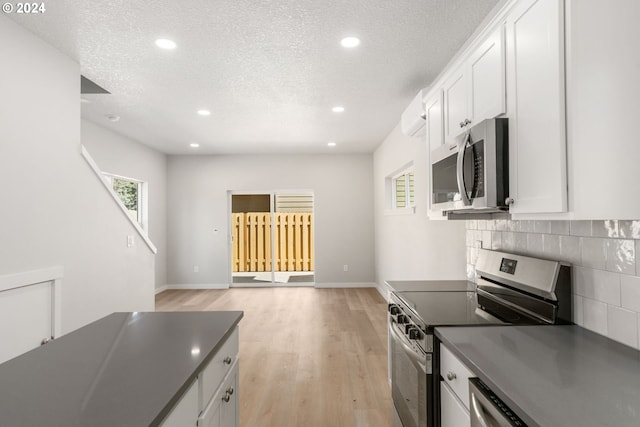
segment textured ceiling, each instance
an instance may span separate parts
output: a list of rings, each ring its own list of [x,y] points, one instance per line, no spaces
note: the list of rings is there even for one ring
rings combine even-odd
[[[82,95],[91,102],[82,104],[82,117],[167,153],[289,153],[372,152],[398,122],[400,115],[421,87],[427,87],[495,5],[498,0],[184,0],[180,1],[99,0],[58,0],[46,3],[47,11],[41,15],[8,15],[80,63],[81,73],[109,91],[112,95]],[[355,49],[343,49],[338,42],[346,35],[357,35],[363,42]],[[154,46],[156,38],[171,38],[179,46],[170,52]],[[196,115],[197,109],[208,108],[212,114],[206,118]],[[337,114],[330,110],[334,105],[344,105],[345,113]],[[196,151],[188,146],[192,141],[202,145]],[[118,122],[108,121],[108,115],[121,116]],[[337,147],[327,148],[328,141],[336,141]]]

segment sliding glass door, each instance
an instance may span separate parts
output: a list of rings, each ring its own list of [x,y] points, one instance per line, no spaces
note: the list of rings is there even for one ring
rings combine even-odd
[[[312,192],[288,192],[248,193],[230,192],[231,240],[231,286],[308,286],[314,284],[313,197]]]

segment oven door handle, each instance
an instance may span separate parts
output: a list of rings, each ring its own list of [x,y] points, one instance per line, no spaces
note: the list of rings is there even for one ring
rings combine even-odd
[[[470,206],[471,202],[467,194],[464,179],[464,159],[467,146],[470,142],[470,133],[471,132],[467,131],[465,138],[463,142],[459,148],[457,155],[457,164],[456,171],[457,183],[461,198],[465,206]]]
[[[410,359],[421,368],[424,373],[427,373],[426,356],[422,356],[416,353],[416,352],[411,346],[406,338],[399,333],[395,328],[394,323],[389,316],[388,321],[390,334],[392,335],[392,338],[402,346],[405,352]]]

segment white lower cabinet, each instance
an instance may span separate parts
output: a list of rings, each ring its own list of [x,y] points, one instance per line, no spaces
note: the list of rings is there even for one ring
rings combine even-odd
[[[239,370],[238,354],[239,346],[239,332],[237,326],[212,358],[204,369],[199,373],[197,378],[162,423],[160,427],[239,427],[239,404],[238,400]]]
[[[163,427],[195,427],[199,409],[198,405],[199,397],[199,391],[198,380],[196,380],[182,397],[165,419],[161,425]]]
[[[459,399],[455,395],[447,385],[444,382],[440,384],[441,390],[441,427],[461,427],[470,425],[470,419],[469,410],[463,406]]]
[[[470,425],[469,402],[469,378],[475,377],[474,373],[450,351],[446,347],[440,344],[441,375],[443,379],[440,384],[440,409],[441,427],[461,427]]]
[[[197,427],[234,427],[238,426],[239,416],[238,393],[238,362],[236,361],[231,369],[228,373],[225,379],[198,418]]]

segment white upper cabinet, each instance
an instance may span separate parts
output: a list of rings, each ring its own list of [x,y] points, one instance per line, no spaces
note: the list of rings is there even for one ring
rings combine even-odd
[[[464,132],[466,124],[465,120],[469,120],[469,97],[470,97],[468,81],[468,74],[466,71],[466,67],[462,66],[449,76],[449,78],[445,81],[443,86],[444,102],[444,121],[445,139],[447,140]]]
[[[505,52],[504,27],[500,24],[497,29],[471,54],[468,67],[470,78],[470,89],[471,93],[470,108],[470,119],[476,123],[482,120],[499,116],[506,112],[505,80],[506,67],[505,62]]]
[[[530,213],[554,213],[567,211],[567,198],[564,78],[564,20],[562,0],[524,0],[517,3],[507,16],[506,23],[508,115],[509,119],[510,181],[510,196],[514,201],[510,208],[511,214]]]
[[[640,16],[640,2],[636,0],[619,0],[612,2],[597,0],[567,0],[567,97],[570,207],[575,219],[640,219],[640,200],[637,189],[640,178],[640,145],[636,140],[634,130],[640,116],[640,26],[637,21]]]
[[[425,104],[426,123],[427,129],[426,135],[427,139],[427,145],[431,151],[439,147],[444,143],[443,120],[442,95],[442,91],[438,91],[430,97],[426,99]]]
[[[450,74],[443,84],[444,104],[444,119],[445,141],[464,132],[468,127],[488,118],[493,118],[505,113],[506,109],[505,92],[505,65],[504,28],[500,25],[472,52],[460,67]]]

